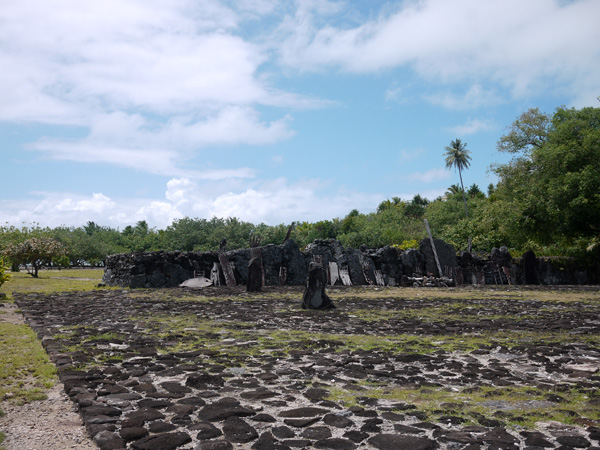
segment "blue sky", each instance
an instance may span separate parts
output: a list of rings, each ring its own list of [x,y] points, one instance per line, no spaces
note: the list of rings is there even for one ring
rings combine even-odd
[[[352,209],[373,212],[382,200],[396,196],[408,199],[418,193],[433,200],[459,179],[457,174],[444,168],[443,147],[460,137],[472,152],[472,165],[464,175],[465,185],[477,184],[484,190],[497,180],[487,171],[491,164],[508,160],[496,151],[496,142],[516,117],[533,106],[549,113],[562,104],[570,107],[597,106],[600,93],[600,2],[596,0],[424,0],[420,1],[232,0],[106,0],[100,3],[72,0],[2,2],[0,12],[0,149],[2,172],[0,223],[80,226],[89,221],[120,228],[146,219],[153,227],[164,228],[180,217],[237,217],[251,222],[275,224],[343,217]]]

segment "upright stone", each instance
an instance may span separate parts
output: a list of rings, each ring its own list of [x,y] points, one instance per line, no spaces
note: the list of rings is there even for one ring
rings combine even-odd
[[[440,265],[443,272],[447,266],[453,270],[457,265],[456,253],[453,246],[439,239],[433,239],[433,240]],[[435,276],[441,277],[445,275],[445,273],[439,273],[431,241],[427,238],[420,241],[419,251],[425,256],[425,269],[427,274],[431,273]]]
[[[537,259],[533,250],[529,250],[523,254],[522,259],[523,276],[524,280],[524,284],[531,285],[535,285],[539,284],[537,273]]]
[[[302,308],[307,309],[331,309],[335,307],[330,299],[325,292],[326,280],[326,276],[325,271],[322,266],[312,262],[309,266],[307,285],[303,298]]]
[[[260,259],[255,257],[250,260],[248,268],[247,287],[247,292],[261,292],[262,288],[262,265]]]

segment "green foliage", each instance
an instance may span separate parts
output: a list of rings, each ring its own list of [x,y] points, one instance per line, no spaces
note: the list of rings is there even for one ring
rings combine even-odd
[[[0,287],[6,282],[10,280],[11,276],[7,273],[5,272],[9,269],[8,268],[5,264],[3,259],[0,256]]]
[[[468,218],[468,210],[463,181],[462,176],[462,170],[469,167],[471,158],[470,155],[470,151],[466,147],[467,144],[462,142],[460,139],[456,139],[451,142],[450,146],[445,146],[445,160],[446,168],[454,168],[458,170],[459,174],[464,205],[466,217]]]
[[[30,238],[18,244],[8,244],[3,253],[4,256],[16,264],[23,264],[27,265],[28,271],[33,277],[37,278],[39,269],[44,266],[50,265],[59,261],[66,255],[66,249],[59,241],[49,238],[42,237],[40,238]]]
[[[531,108],[516,119],[511,126],[507,128],[507,133],[500,138],[497,144],[498,151],[514,154],[522,153],[529,155],[533,150],[542,148],[546,141],[548,136],[548,131],[550,124],[550,116],[540,112],[538,108]]]
[[[523,244],[526,238],[546,246],[558,243],[568,246],[583,237],[589,244],[600,235],[600,108],[567,109],[559,107],[551,119],[535,110],[528,111],[528,120],[537,126],[537,132],[532,132],[530,125],[523,125],[522,117],[516,121],[510,134],[500,139],[499,148],[508,147],[516,156],[510,163],[493,167],[500,179],[495,196],[509,203],[518,214],[513,228],[521,238],[517,244]],[[524,139],[532,134],[537,139]]]
[[[419,242],[415,239],[404,240],[401,244],[394,244],[393,246],[401,250],[415,249],[419,248]]]

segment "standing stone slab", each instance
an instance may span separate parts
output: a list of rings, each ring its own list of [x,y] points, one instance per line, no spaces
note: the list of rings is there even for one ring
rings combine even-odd
[[[325,271],[322,266],[313,262],[310,264],[308,274],[307,287],[304,293],[303,298],[302,308],[307,309],[331,309],[335,307],[330,299],[325,292],[326,280],[326,276]]]
[[[212,285],[215,286],[219,286],[221,285],[220,274],[219,264],[215,262],[211,270],[211,275]]]
[[[236,283],[232,265],[231,264],[227,256],[223,253],[219,253],[218,257],[226,282],[227,287],[235,287]]]
[[[385,281],[381,270],[375,270],[375,274],[376,284],[379,286],[385,286]]]
[[[372,285],[374,284],[370,272],[371,274],[371,265],[369,264],[370,260],[368,260],[365,258],[361,258],[361,261],[360,259],[363,275],[367,284]]]
[[[533,250],[529,250],[523,254],[522,259],[523,272],[524,284],[530,285],[535,285],[539,284],[537,273],[537,259],[535,254]]]
[[[329,282],[331,286],[335,285],[335,284],[340,278],[340,273],[338,265],[336,262],[331,261],[330,263],[329,261]]]
[[[255,257],[250,260],[248,269],[247,288],[247,292],[259,292],[262,290],[263,280],[262,264],[259,258]]]
[[[453,269],[458,266],[456,252],[453,246],[439,239],[433,239],[434,244],[438,258],[441,267],[449,267]],[[435,277],[440,277],[445,275],[439,272],[432,244],[430,240],[427,238],[420,241],[419,251],[425,256],[425,266],[426,274],[432,273]]]
[[[340,277],[344,286],[352,286],[351,277],[350,279],[349,271],[347,267],[341,267],[339,273],[340,273]]]
[[[265,277],[263,264],[262,253],[260,248],[258,247],[251,247],[250,250],[250,255],[251,259],[257,259],[261,274],[261,281],[262,285],[265,285]]]

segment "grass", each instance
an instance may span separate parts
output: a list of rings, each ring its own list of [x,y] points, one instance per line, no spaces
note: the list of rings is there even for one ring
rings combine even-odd
[[[600,410],[586,404],[590,394],[573,390],[559,393],[564,400],[559,404],[547,401],[548,392],[525,386],[513,386],[498,388],[490,386],[482,386],[475,389],[465,389],[457,391],[446,389],[434,389],[427,387],[397,387],[385,385],[378,385],[362,382],[354,390],[351,388],[329,387],[328,400],[336,401],[347,407],[359,405],[362,399],[368,398],[390,403],[402,403],[410,405],[433,420],[449,414],[463,419],[465,425],[476,425],[478,417],[499,417],[510,426],[531,429],[535,428],[536,422],[550,420],[573,425],[576,417],[572,412],[595,421],[600,420]],[[592,394],[596,395],[600,394],[597,390]]]
[[[6,293],[10,298],[10,293],[14,292],[23,293],[52,293],[68,291],[88,291],[97,289],[97,284],[101,282],[103,274],[103,270],[93,269],[67,269],[63,270],[44,270],[39,272],[39,278],[34,278],[25,271],[11,273],[11,279],[0,287],[0,293]]]
[[[27,325],[16,325],[2,321],[0,314],[0,401],[6,399],[17,403],[21,403],[45,399],[47,390],[57,382],[56,371],[54,366],[49,360],[47,355],[33,331]],[[1,302],[12,302],[11,292],[24,293],[54,293],[68,291],[87,291],[96,289],[103,275],[103,271],[94,269],[71,269],[69,270],[56,270],[40,271],[38,278],[34,278],[25,272],[12,273],[11,279],[0,287],[0,293],[5,293],[8,297]]]
[[[20,403],[45,399],[45,392],[55,384],[57,380],[55,367],[49,360],[34,332],[27,325],[17,325],[0,321],[0,371],[0,399],[7,399]]]
[[[418,300],[446,299],[463,300],[488,300],[493,299],[519,301],[526,300],[532,300],[544,302],[559,302],[563,303],[576,302],[596,302],[600,300],[600,291],[596,290],[576,289],[567,289],[555,286],[546,286],[537,288],[517,286],[498,285],[500,286],[462,286],[458,288],[419,288],[360,286],[351,288],[335,287],[327,291],[331,299],[344,298],[381,299],[398,298]]]

